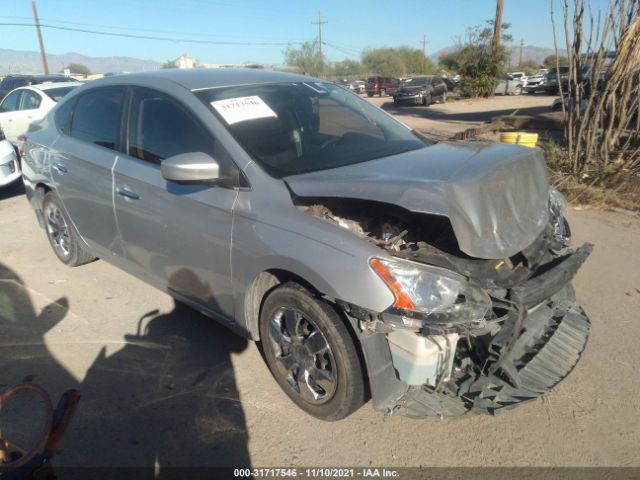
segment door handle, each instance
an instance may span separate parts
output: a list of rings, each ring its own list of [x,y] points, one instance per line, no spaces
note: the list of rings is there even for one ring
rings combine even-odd
[[[136,193],[122,186],[118,186],[117,188],[116,186],[116,193],[126,198],[137,200],[141,197]]]
[[[52,168],[61,174],[64,174],[68,172],[67,168],[62,164],[57,162],[52,164]]]

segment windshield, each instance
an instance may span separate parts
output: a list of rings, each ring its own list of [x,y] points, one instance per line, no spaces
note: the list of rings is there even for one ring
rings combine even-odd
[[[336,85],[322,82],[299,82],[293,83],[256,85],[206,90],[195,94],[206,103],[245,150],[264,168],[272,175],[279,178],[289,175],[328,169],[367,161],[425,147],[424,143],[415,136],[410,130],[358,96]]]
[[[50,98],[56,102],[58,102],[67,94],[72,90],[78,87],[74,86],[66,86],[68,87],[51,88],[44,91]]]
[[[412,78],[406,79],[402,82],[402,86],[404,87],[419,86],[429,85],[431,82],[432,77],[415,77],[417,78]]]

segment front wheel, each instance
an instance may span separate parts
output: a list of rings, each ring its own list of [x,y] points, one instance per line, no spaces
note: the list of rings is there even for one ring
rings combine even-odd
[[[59,199],[52,192],[48,192],[44,198],[42,207],[45,223],[45,228],[48,239],[57,257],[65,264],[69,266],[80,266],[96,259],[84,250]]]
[[[296,405],[316,418],[327,421],[335,421],[346,417],[358,409],[364,402],[365,394],[363,369],[353,341],[345,324],[335,311],[324,301],[315,297],[296,283],[287,283],[273,290],[266,299],[260,317],[260,335],[267,364],[277,382]]]
[[[520,86],[516,86],[514,91],[514,95],[518,95],[522,94],[522,87]]]
[[[422,105],[427,107],[431,105],[432,101],[431,95],[426,95],[423,97],[422,104]]]

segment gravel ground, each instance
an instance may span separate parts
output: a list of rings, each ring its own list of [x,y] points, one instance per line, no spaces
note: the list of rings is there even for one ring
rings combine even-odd
[[[14,313],[0,317],[0,384],[8,385],[28,380],[43,384],[54,396],[74,386],[83,392],[81,407],[56,462],[61,465],[120,465],[148,467],[177,465],[330,466],[555,466],[640,466],[640,350],[635,342],[640,336],[640,255],[640,218],[615,213],[572,210],[570,216],[576,245],[591,240],[596,249],[575,279],[578,299],[592,319],[593,329],[585,354],[573,373],[547,396],[496,417],[474,416],[454,420],[387,418],[372,409],[370,402],[349,418],[335,424],[315,420],[294,407],[272,379],[256,347],[144,283],[102,261],[71,270],[57,261],[25,198],[17,190],[0,194],[0,305]],[[503,97],[492,102],[465,102],[429,107],[400,108],[400,119],[424,130],[433,122],[442,131],[468,127],[474,120],[436,120],[431,115],[482,115],[481,109],[491,112],[521,108],[541,108],[550,102],[550,97]]]

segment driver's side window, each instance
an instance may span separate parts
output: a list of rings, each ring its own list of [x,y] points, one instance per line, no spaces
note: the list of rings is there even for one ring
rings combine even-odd
[[[18,110],[21,94],[22,96],[22,91],[15,91],[7,95],[4,99],[0,105],[0,112],[7,112],[14,111]]]

